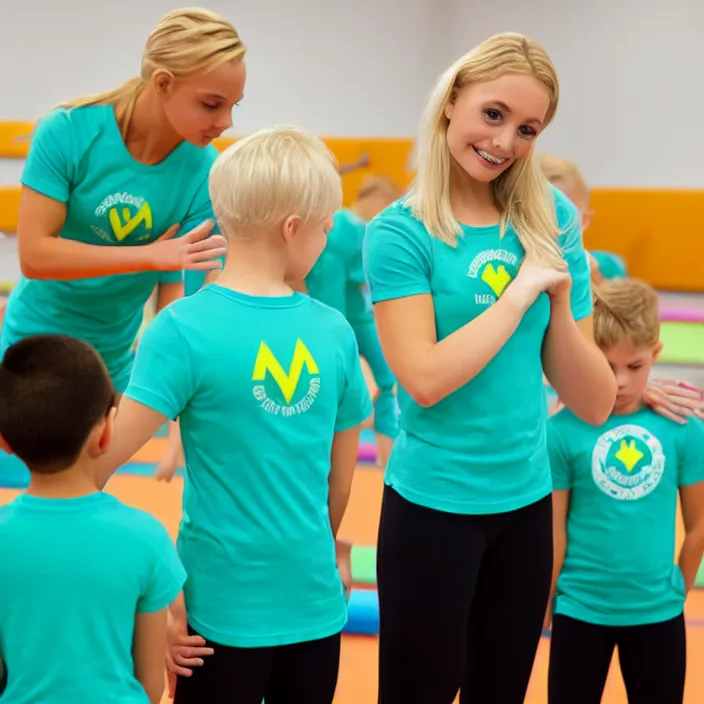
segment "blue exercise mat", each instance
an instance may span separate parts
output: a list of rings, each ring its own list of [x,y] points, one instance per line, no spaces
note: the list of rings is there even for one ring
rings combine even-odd
[[[376,590],[352,590],[348,607],[348,621],[342,633],[353,635],[378,635],[379,631],[379,610],[378,595]]]

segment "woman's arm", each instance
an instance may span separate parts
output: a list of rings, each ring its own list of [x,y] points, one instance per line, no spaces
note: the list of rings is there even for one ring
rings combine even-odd
[[[497,302],[476,318],[442,340],[437,340],[433,299],[429,293],[384,301],[376,304],[374,310],[379,337],[386,361],[400,384],[420,406],[427,407],[434,405],[474,378],[496,355],[514,333],[530,303],[526,298],[511,295],[511,283]]]
[[[593,340],[593,319],[590,315],[576,322],[573,317],[568,295],[551,302],[551,316],[543,347],[543,365],[546,376],[561,402],[585,422],[595,425],[602,425],[612,412],[617,392],[617,382],[607,360]]]
[[[110,246],[92,245],[59,237],[66,219],[66,204],[48,197],[25,186],[22,190],[18,224],[18,249],[22,273],[29,278],[61,280],[79,279],[152,270],[168,271],[184,269],[209,270],[220,266],[211,259],[226,252],[226,241],[220,236],[209,236],[213,224],[209,222],[203,223],[182,237],[172,239],[179,228],[175,224],[155,242],[141,246]]]
[[[686,485],[680,487],[680,495],[682,514],[685,531],[685,539],[679,555],[679,565],[683,575],[687,593],[693,587],[698,570],[701,563],[704,550],[704,480],[695,483]]]

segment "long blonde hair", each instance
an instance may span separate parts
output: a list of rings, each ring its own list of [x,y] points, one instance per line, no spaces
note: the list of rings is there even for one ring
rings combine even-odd
[[[164,16],[148,37],[143,54],[140,75],[132,78],[112,89],[96,94],[84,96],[62,103],[57,107],[72,108],[99,105],[114,105],[116,116],[123,138],[127,134],[136,102],[143,89],[156,73],[165,73],[177,78],[212,70],[244,54],[246,49],[233,25],[214,12],[200,8],[186,8],[173,11]]]
[[[445,114],[447,106],[453,103],[462,89],[473,83],[495,80],[507,74],[531,75],[547,87],[550,94],[550,103],[544,124],[548,124],[553,118],[558,105],[559,87],[555,68],[541,45],[518,33],[504,33],[489,38],[456,62],[442,74],[432,91],[424,112],[417,144],[417,172],[405,201],[417,218],[423,222],[431,235],[454,247],[462,230],[453,213],[450,200],[451,158],[446,137],[449,121]],[[547,181],[533,161],[533,147],[527,156],[516,160],[509,168],[493,181],[494,197],[500,212],[500,230],[503,236],[509,224],[515,230],[527,255],[542,263],[564,269],[566,265],[557,241],[559,233],[554,203]]]

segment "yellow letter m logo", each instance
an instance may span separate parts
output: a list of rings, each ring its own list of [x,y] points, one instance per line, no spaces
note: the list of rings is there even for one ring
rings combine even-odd
[[[113,232],[118,242],[123,240],[136,230],[136,229],[142,222],[149,231],[152,227],[152,214],[149,203],[145,202],[139,209],[135,215],[131,216],[129,208],[125,207],[122,210],[122,218],[117,207],[110,209],[108,216]]]
[[[253,381],[264,381],[267,371],[280,388],[286,403],[290,403],[296,390],[304,367],[306,368],[309,374],[316,374],[320,371],[315,361],[308,349],[299,338],[296,343],[288,374],[284,371],[281,365],[266,343],[262,340],[256,359],[252,377]]]

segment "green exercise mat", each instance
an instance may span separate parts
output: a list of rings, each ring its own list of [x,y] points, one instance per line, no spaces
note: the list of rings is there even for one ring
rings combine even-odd
[[[699,323],[681,322],[662,322],[661,327],[661,340],[663,344],[663,349],[659,362],[665,364],[704,365],[704,325]]]
[[[376,547],[366,546],[359,546],[353,545],[351,553],[351,562],[353,582],[362,585],[376,585]]]
[[[695,588],[704,588],[704,560],[703,560],[696,575],[694,585]]]

